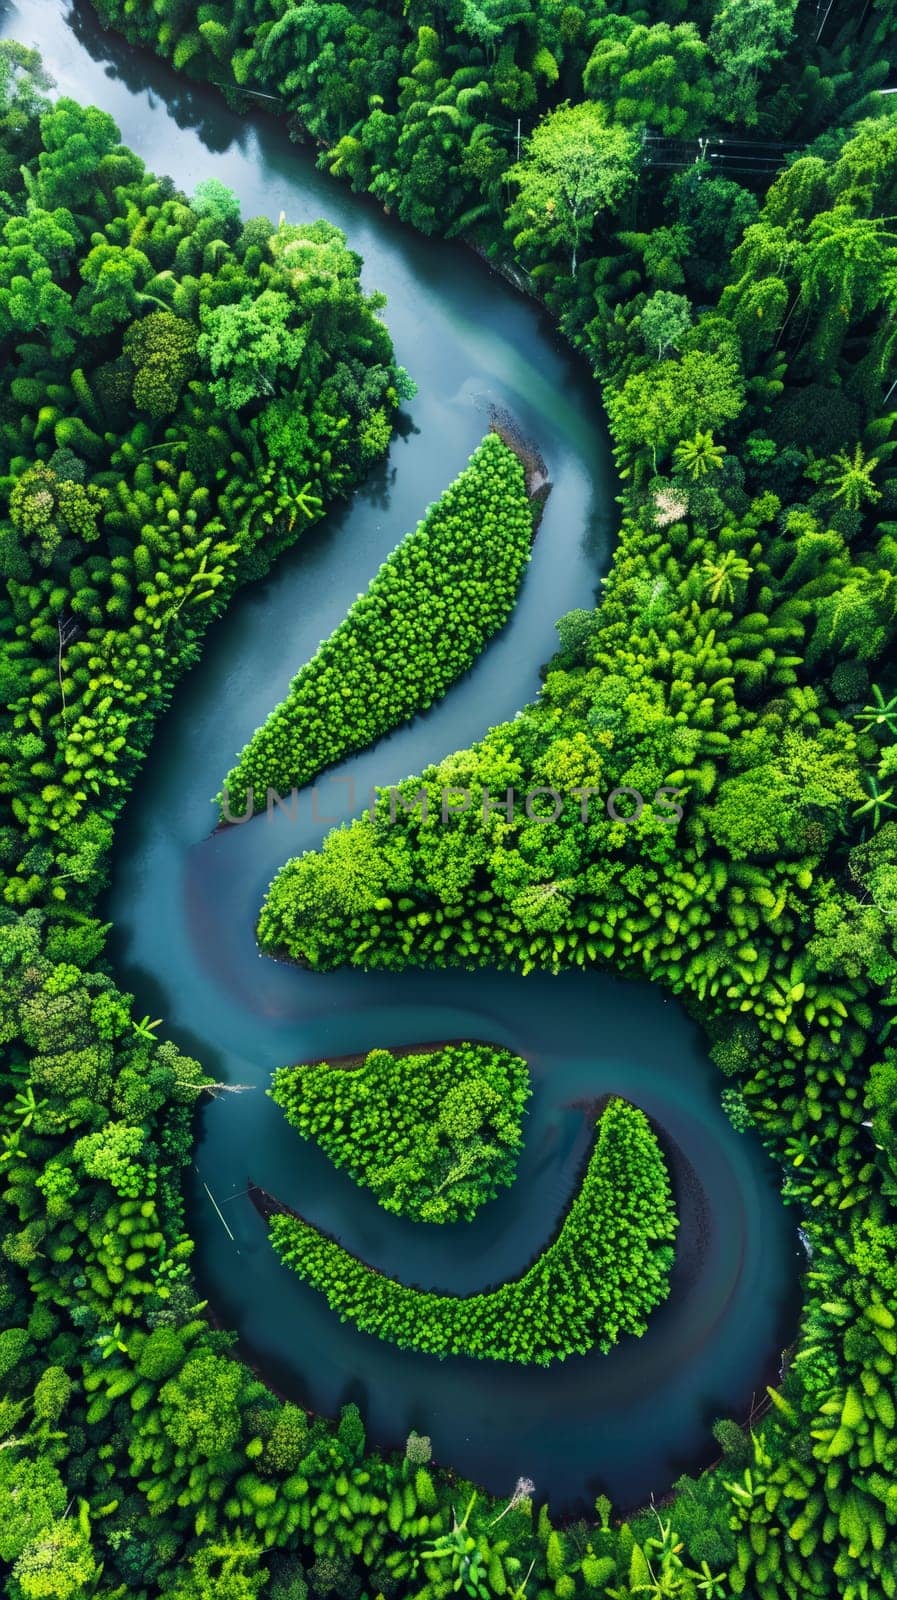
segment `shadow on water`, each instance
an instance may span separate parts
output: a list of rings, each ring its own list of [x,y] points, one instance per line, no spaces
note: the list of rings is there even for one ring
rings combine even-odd
[[[223,1079],[253,1087],[213,1102],[202,1115],[188,1204],[200,1282],[221,1322],[240,1330],[242,1351],[281,1392],[329,1415],[350,1398],[361,1405],[373,1444],[399,1445],[411,1427],[432,1435],[437,1458],[503,1492],[526,1473],[559,1509],[589,1502],[600,1488],[625,1507],[666,1491],[677,1473],[714,1455],[709,1429],[716,1415],[744,1416],[777,1367],[794,1325],[798,1263],[795,1231],[779,1200],[775,1172],[756,1141],[736,1134],[720,1110],[717,1079],[696,1026],[658,989],[598,974],[530,975],[483,971],[312,974],[259,957],[253,931],[263,891],[283,861],[365,806],[371,784],[388,784],[471,742],[531,700],[555,643],[554,619],[592,601],[613,544],[615,486],[594,385],[541,313],[461,248],[423,239],[325,177],[270,117],[237,118],[212,90],[193,85],[100,29],[88,5],[55,0],[0,2],[0,33],[39,47],[62,92],[107,109],[146,163],[190,193],[200,179],[216,175],[236,190],[246,215],[285,212],[289,220],[329,216],[364,257],[364,284],[385,289],[397,355],[421,386],[385,464],[211,627],[202,659],[178,688],[120,825],[108,910],[115,923],[111,954],[139,1009],[164,1017],[166,1033]],[[438,496],[484,434],[493,407],[509,413],[545,456],[553,486],[514,617],[443,703],[322,779],[318,819],[304,790],[296,823],[282,815],[212,835],[214,796],[236,753],[396,543]],[[463,1293],[520,1272],[552,1234],[574,1188],[590,1135],[585,1106],[609,1092],[627,1095],[656,1122],[672,1169],[682,1223],[671,1294],[642,1340],[626,1339],[608,1356],[577,1357],[544,1370],[404,1354],[337,1321],[320,1297],[280,1266],[245,1192],[249,1177],[401,1279]],[[449,1036],[490,1038],[526,1056],[535,1085],[517,1182],[467,1224],[431,1230],[389,1215],[291,1131],[264,1090],[276,1065]],[[234,1239],[217,1218],[202,1184],[213,1190]]]

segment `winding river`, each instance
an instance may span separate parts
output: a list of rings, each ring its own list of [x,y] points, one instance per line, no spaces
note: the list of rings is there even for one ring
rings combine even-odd
[[[557,1510],[577,1508],[605,1490],[622,1509],[666,1492],[679,1471],[697,1469],[716,1454],[709,1427],[719,1414],[742,1418],[778,1372],[781,1349],[793,1336],[800,1257],[795,1229],[779,1199],[776,1173],[755,1140],[736,1134],[719,1108],[719,1084],[697,1027],[657,989],[596,974],[521,977],[492,971],[310,974],[259,957],[252,930],[265,887],[283,861],[365,806],[371,783],[389,784],[473,740],[533,697],[562,612],[591,602],[612,550],[615,484],[594,385],[538,311],[461,248],[422,239],[315,170],[312,152],[293,146],[274,120],[231,115],[214,90],[201,90],[99,28],[89,5],[55,0],[0,0],[0,33],[38,46],[61,91],[110,111],[128,144],[187,191],[212,174],[236,190],[246,214],[333,219],[364,258],[364,284],[384,289],[397,355],[421,385],[385,464],[212,627],[202,660],[178,689],[119,829],[108,915],[115,921],[111,952],[120,979],[173,1038],[223,1080],[251,1087],[213,1101],[201,1118],[189,1204],[199,1281],[218,1319],[240,1331],[240,1351],[281,1392],[327,1415],[351,1398],[359,1401],[372,1444],[399,1446],[412,1426],[432,1436],[435,1457],[502,1493],[527,1474]],[[321,780],[316,806],[305,790],[295,819],[281,814],[212,836],[212,797],[239,748],[389,552],[460,468],[487,427],[490,405],[505,406],[545,454],[554,485],[512,621],[440,706]],[[641,1340],[544,1370],[406,1355],[339,1322],[320,1297],[280,1266],[244,1190],[250,1177],[341,1239],[354,1252],[407,1282],[465,1293],[519,1272],[548,1240],[578,1180],[589,1137],[588,1104],[608,1090],[625,1094],[656,1120],[671,1162],[682,1221],[672,1293]],[[464,1036],[503,1042],[529,1060],[535,1087],[518,1181],[471,1223],[431,1230],[388,1215],[291,1132],[264,1090],[274,1066],[373,1047]]]

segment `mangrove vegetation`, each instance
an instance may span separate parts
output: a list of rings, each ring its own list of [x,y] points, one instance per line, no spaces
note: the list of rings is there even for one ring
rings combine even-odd
[[[277,1213],[270,1221],[270,1236],[284,1263],[322,1293],[340,1317],[381,1338],[440,1357],[451,1355],[543,1365],[597,1347],[606,1353],[623,1334],[643,1334],[648,1313],[666,1297],[677,1224],[664,1160],[644,1113],[620,1100],[611,1100],[598,1119],[594,1145],[583,1181],[553,1240],[520,1278],[464,1298],[402,1285],[367,1266],[299,1217]]]
[[[301,1137],[315,1141],[336,1165],[346,1168],[355,1182],[371,1190],[385,1210],[426,1222],[469,1220],[499,1189],[514,1183],[517,1157],[523,1142],[522,1121],[531,1091],[527,1064],[509,1051],[471,1042],[395,1053],[382,1048],[370,1050],[361,1063],[331,1065],[325,1062],[282,1068],[275,1072],[270,1093]]]
[[[282,796],[310,781],[326,767],[370,743],[432,704],[472,662],[510,613],[529,554],[533,528],[523,465],[495,431],[487,435],[460,475],[386,561],[331,636],[295,677],[284,701],[253,736],[224,784],[224,817],[252,810],[271,787]]]
[[[58,98],[26,43],[0,47],[0,628],[5,715],[0,761],[3,1242],[0,1275],[0,1554],[9,1600],[341,1600],[511,1596],[516,1600],[892,1600],[897,1593],[897,1048],[897,829],[896,118],[885,85],[896,20],[894,0],[812,7],[789,0],[580,0],[235,1],[95,0],[102,20],[247,111],[263,97],[337,178],[427,234],[466,240],[544,305],[600,383],[622,484],[620,542],[598,603],[565,616],[539,699],[515,719],[408,779],[396,818],[379,806],[280,874],[261,914],[264,945],[318,967],[503,966],[523,972],[607,966],[678,994],[706,1031],[730,1117],[764,1141],[810,1253],[799,1325],[761,1417],[715,1425],[722,1460],[644,1511],[595,1504],[560,1524],[527,1477],[501,1503],[454,1475],[419,1432],[390,1453],[369,1449],[357,1404],[331,1423],[281,1399],[233,1353],[237,1334],[214,1325],[195,1283],[183,1193],[200,1102],[223,1089],[114,983],[99,904],[116,820],[179,677],[197,661],[209,622],[382,456],[410,380],[395,363],[380,296],[361,290],[360,261],[334,226],[245,217],[221,180],[184,193],[123,146],[107,112]],[[360,1327],[410,1348],[508,1361],[552,1361],[639,1332],[667,1290],[676,1217],[657,1139],[639,1111],[615,1098],[601,1115],[590,1169],[554,1240],[521,1278],[463,1300],[384,1278],[301,1219],[277,1214],[270,1231],[286,1262]],[[433,702],[509,614],[533,528],[520,462],[492,438],[387,569],[398,603],[375,588],[322,652],[260,735],[261,765],[235,783],[292,784]],[[558,791],[556,820],[465,809],[444,824],[415,801],[442,788]],[[584,816],[574,788],[654,794],[664,784],[683,792],[682,818]],[[358,639],[382,654],[390,616],[390,701],[372,695]],[[435,532],[452,561],[407,565]],[[502,546],[476,550],[481,506]]]

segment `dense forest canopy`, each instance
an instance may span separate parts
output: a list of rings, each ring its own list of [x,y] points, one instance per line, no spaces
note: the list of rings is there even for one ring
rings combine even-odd
[[[283,795],[315,778],[322,770],[428,708],[473,661],[510,613],[529,557],[534,518],[527,499],[524,465],[494,431],[486,436],[460,475],[384,562],[364,595],[359,596],[340,625],[293,680],[287,697],[253,736],[225,781],[220,801],[226,821],[263,809],[270,789]]]
[[[306,1064],[276,1070],[269,1093],[301,1136],[316,1141],[337,1166],[345,1166],[358,1184],[371,1190],[385,1210],[433,1223],[468,1219],[501,1188],[514,1182],[516,1162],[523,1142],[522,1120],[531,1091],[527,1063],[507,1050],[465,1042],[432,1049],[394,1052],[383,1048],[372,1049],[362,1061]]]
[[[466,1297],[411,1288],[371,1269],[297,1215],[275,1214],[271,1221],[271,1239],[286,1265],[323,1293],[342,1319],[395,1344],[441,1357],[451,1355],[543,1365],[597,1348],[606,1354],[623,1334],[643,1334],[650,1311],[666,1297],[677,1224],[663,1157],[644,1112],[613,1099],[599,1117],[587,1170],[555,1237],[520,1277]]]
[[[246,108],[270,94],[327,168],[423,231],[468,239],[545,304],[600,379],[623,488],[620,544],[598,608],[565,617],[540,700],[512,723],[409,782],[409,789],[524,782],[685,791],[679,823],[648,813],[630,825],[568,807],[556,825],[506,825],[472,810],[436,836],[413,806],[387,829],[376,815],[360,820],[281,874],[266,907],[276,943],[318,966],[502,963],[520,969],[603,965],[646,975],[681,996],[708,1031],[729,1115],[764,1139],[812,1252],[799,1331],[767,1416],[749,1432],[720,1420],[721,1464],[622,1524],[601,1494],[593,1516],[556,1527],[525,1481],[504,1506],[432,1465],[430,1441],[412,1433],[402,1458],[366,1452],[363,1420],[350,1404],[335,1428],[280,1401],[230,1354],[234,1336],[209,1328],[191,1278],[180,1181],[206,1076],[120,994],[102,960],[105,929],[94,914],[115,818],[177,675],[197,659],[205,622],[384,450],[406,379],[393,365],[388,334],[336,229],[240,220],[234,198],[217,182],[188,197],[145,171],[102,111],[49,102],[38,60],[17,45],[0,51],[0,331],[5,382],[0,427],[5,705],[2,967],[4,1044],[0,1547],[12,1600],[221,1595],[229,1600],[479,1595],[874,1600],[895,1595],[897,1287],[897,956],[895,331],[897,120],[881,95],[895,23],[893,0],[819,6],[772,0],[627,5],[407,0],[378,7],[285,0],[96,0],[101,17]]]

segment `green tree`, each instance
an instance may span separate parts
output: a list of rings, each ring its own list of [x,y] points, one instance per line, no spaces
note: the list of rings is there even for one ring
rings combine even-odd
[[[12,1575],[23,1600],[82,1600],[100,1574],[92,1548],[88,1529],[83,1525],[86,1519],[64,1518],[49,1525],[24,1549],[13,1567]]]
[[[681,441],[674,449],[673,456],[676,466],[696,480],[721,467],[726,453],[725,447],[716,443],[710,431],[703,432],[699,430],[693,438]]]
[[[614,121],[630,126],[648,126],[666,136],[689,137],[699,132],[714,106],[715,95],[709,68],[709,53],[695,25],[689,22],[671,26],[667,21],[648,26],[632,17],[611,14],[601,18],[600,36],[585,67],[583,82],[587,96],[610,105]]]
[[[640,326],[643,339],[647,348],[655,353],[657,360],[662,359],[670,349],[678,349],[684,336],[690,327],[692,319],[691,305],[687,297],[670,291],[661,289],[655,292],[646,302],[640,314]]]
[[[887,701],[879,685],[872,685],[872,701],[863,707],[856,719],[867,731],[886,731],[892,738],[897,739],[897,695],[891,696]]]
[[[37,153],[39,142],[38,118],[50,108],[45,93],[52,81],[44,69],[38,52],[9,38],[0,41],[0,189],[10,194],[22,190],[22,166]]]
[[[93,542],[99,538],[99,519],[105,500],[105,491],[75,481],[59,479],[53,469],[38,461],[17,479],[10,496],[10,520],[23,550],[40,566],[50,566],[65,539],[74,537],[80,542]]]
[[[193,1555],[169,1592],[173,1600],[208,1600],[214,1595],[216,1600],[259,1600],[268,1581],[268,1571],[262,1563],[263,1546],[255,1539],[236,1533],[206,1543]]]
[[[241,1424],[237,1401],[242,1383],[241,1371],[236,1363],[216,1356],[208,1349],[188,1358],[178,1373],[167,1381],[159,1392],[160,1420],[165,1433],[172,1442],[190,1461],[211,1460],[229,1452],[239,1437]]]
[[[57,207],[68,207],[78,220],[91,213],[102,218],[110,209],[106,191],[114,177],[122,178],[121,168],[117,172],[111,158],[120,151],[119,132],[111,116],[95,107],[84,107],[69,98],[60,98],[41,120],[42,150],[38,158],[36,174],[25,179],[29,194],[38,205],[51,212]],[[132,154],[126,163],[134,177],[142,173],[142,163]],[[81,223],[84,239],[93,230]]]
[[[841,499],[849,510],[858,511],[866,501],[874,503],[882,499],[882,491],[874,484],[873,473],[878,463],[877,457],[866,458],[861,445],[857,444],[852,457],[844,452],[837,453],[826,472],[825,481],[832,491],[834,499]]]
[[[752,126],[758,119],[758,88],[761,74],[768,71],[782,55],[790,39],[797,0],[727,0],[716,12],[708,40],[710,50],[720,69],[721,79],[718,90],[721,114],[728,120]]]
[[[738,416],[744,401],[744,382],[737,359],[728,349],[717,352],[688,349],[680,359],[664,361],[628,377],[622,387],[611,392],[607,399],[608,410],[620,450],[631,457],[649,448],[655,469],[659,453],[666,453],[676,441],[699,432],[713,431]]]
[[[73,329],[75,319],[71,296],[56,279],[66,276],[77,249],[78,229],[72,214],[62,206],[48,212],[35,204],[28,217],[12,216],[4,222],[0,250],[0,331],[3,335],[35,333],[39,330],[48,333],[51,353],[55,358],[70,354],[75,348]]]
[[[717,558],[707,558],[702,562],[703,586],[711,601],[715,605],[721,602],[730,605],[735,601],[735,584],[746,582],[752,570],[746,558],[730,548],[719,554]]]
[[[34,1460],[12,1448],[0,1450],[0,1560],[10,1566],[34,1540],[64,1512],[68,1498],[65,1486],[55,1466],[46,1458]]]
[[[197,362],[197,334],[191,323],[168,312],[156,311],[131,325],[125,336],[122,348],[134,364],[133,398],[136,406],[158,419],[170,414],[175,409],[183,387],[195,371]]]
[[[216,178],[208,178],[200,182],[195,188],[191,204],[198,217],[212,217],[217,225],[223,225],[235,235],[240,222],[240,204],[238,198],[232,190]]]
[[[630,131],[608,121],[606,110],[596,103],[586,102],[575,105],[566,103],[541,120],[528,141],[523,159],[508,170],[508,178],[518,191],[508,211],[508,225],[514,234],[514,245],[527,257],[561,249],[569,252],[571,276],[576,276],[578,251],[592,233],[598,213],[616,207],[634,185],[638,141]]]
[[[245,295],[238,303],[201,307],[201,330],[196,350],[214,377],[209,389],[217,402],[226,409],[236,410],[259,398],[276,395],[279,384],[294,375],[307,344],[307,329],[294,325],[296,308],[283,291],[266,289],[256,296]]]

